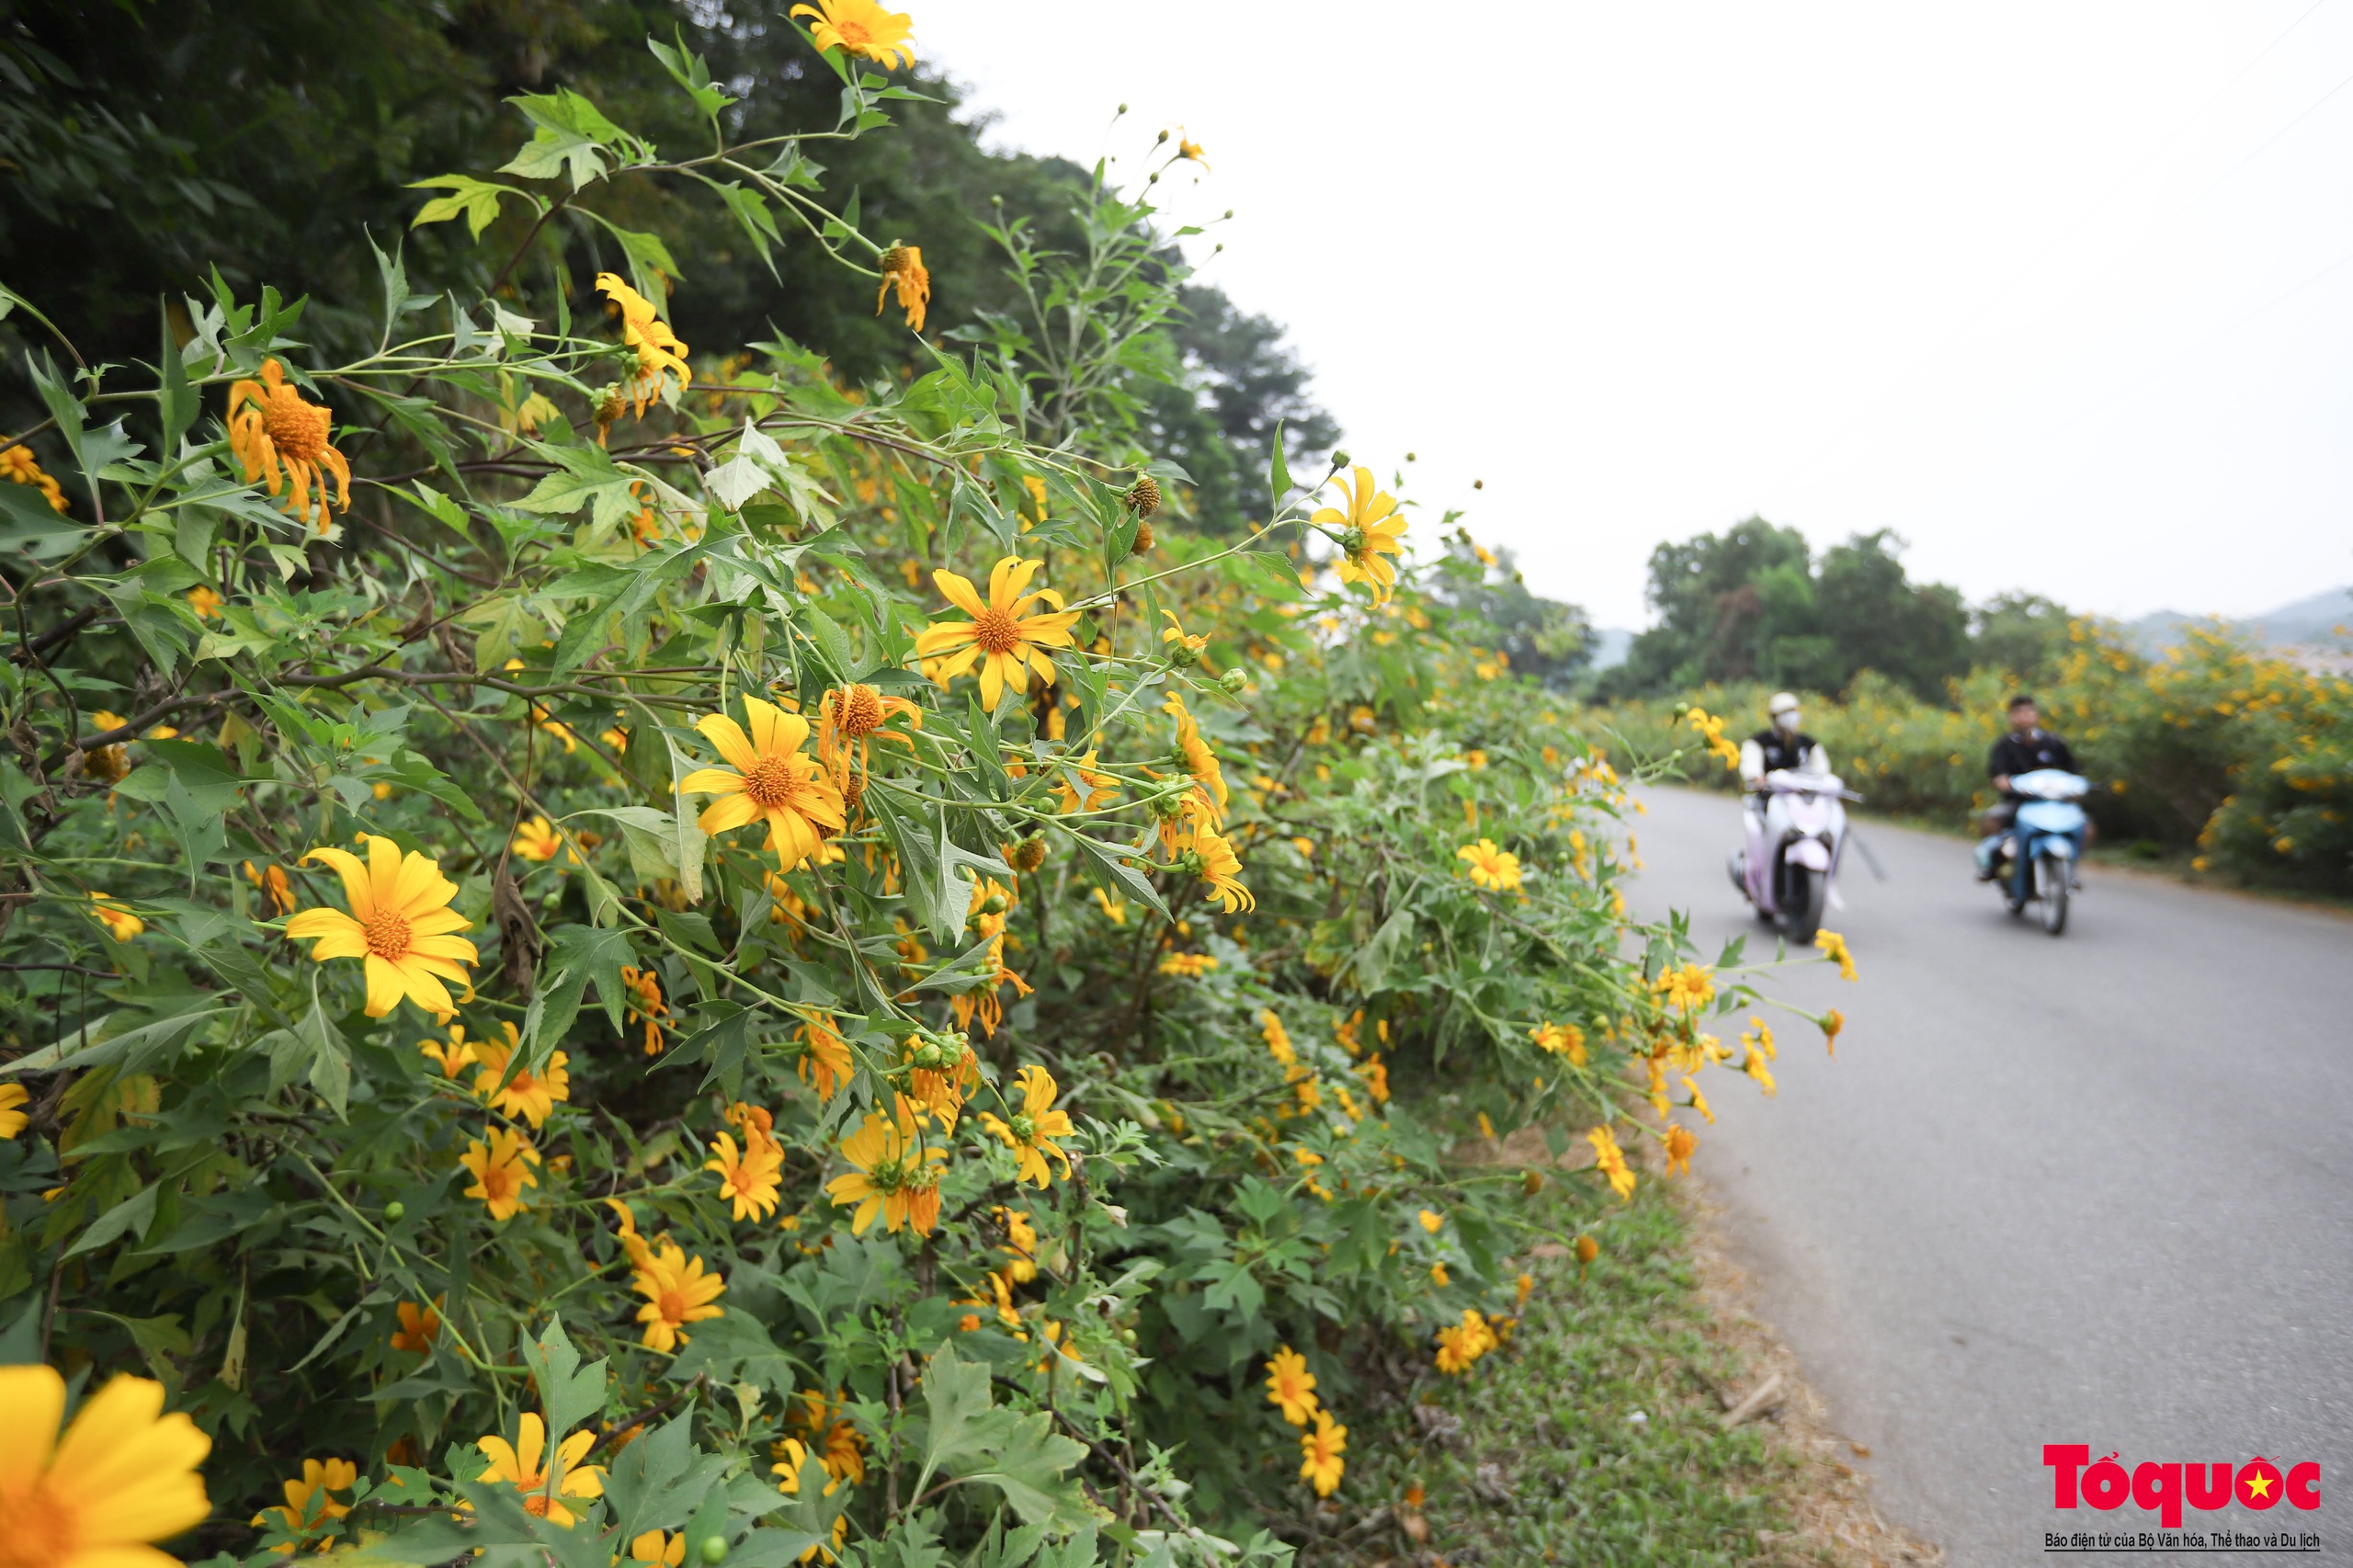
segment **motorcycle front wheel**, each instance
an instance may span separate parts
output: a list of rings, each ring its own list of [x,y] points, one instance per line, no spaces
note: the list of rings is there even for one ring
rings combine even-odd
[[[2046,932],[2054,937],[2063,934],[2067,921],[2071,866],[2056,858],[2046,856],[2040,860],[2037,870],[2042,925]]]
[[[1789,866],[1784,872],[1789,911],[1785,929],[1791,944],[1802,947],[1811,946],[1821,926],[1824,907],[1827,878],[1802,867]]]

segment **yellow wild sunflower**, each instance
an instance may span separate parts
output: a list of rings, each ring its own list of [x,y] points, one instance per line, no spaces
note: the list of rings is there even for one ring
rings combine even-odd
[[[1313,1392],[1317,1380],[1308,1369],[1303,1357],[1284,1344],[1268,1360],[1266,1385],[1267,1401],[1277,1406],[1287,1422],[1295,1426],[1306,1426],[1319,1407],[1318,1396]]]
[[[492,1221],[502,1222],[528,1206],[522,1189],[538,1185],[538,1179],[529,1167],[540,1164],[540,1157],[527,1137],[508,1128],[489,1129],[487,1143],[470,1139],[467,1150],[460,1156],[460,1164],[476,1178],[464,1191],[464,1196],[483,1199]]]
[[[913,748],[911,736],[882,728],[894,717],[904,717],[913,730],[922,728],[920,707],[904,699],[886,696],[869,684],[858,683],[828,691],[820,702],[817,755],[840,786],[847,788],[854,769],[862,773],[869,764],[870,739],[878,737],[895,741]]]
[[[0,1141],[12,1141],[24,1131],[29,1121],[28,1114],[22,1108],[29,1100],[29,1093],[21,1084],[0,1085]]]
[[[1054,1108],[1059,1085],[1044,1067],[1033,1064],[1022,1068],[1017,1077],[1022,1095],[1021,1108],[1007,1121],[983,1111],[980,1119],[984,1129],[1014,1150],[1017,1157],[1017,1181],[1029,1181],[1042,1190],[1051,1184],[1050,1159],[1060,1163],[1064,1180],[1072,1175],[1069,1158],[1053,1139],[1072,1136],[1075,1130],[1067,1113]]]
[[[722,1132],[708,1146],[714,1156],[703,1168],[720,1173],[720,1196],[732,1203],[732,1218],[739,1221],[748,1217],[767,1218],[778,1208],[782,1156],[781,1147],[768,1139],[749,1137],[740,1153],[733,1137]]]
[[[665,1242],[657,1247],[642,1247],[632,1257],[633,1273],[632,1289],[649,1299],[638,1311],[637,1319],[644,1326],[641,1343],[660,1352],[672,1353],[690,1337],[683,1331],[688,1324],[723,1315],[723,1309],[711,1303],[726,1289],[722,1275],[707,1271],[699,1256],[689,1259],[676,1244]]]
[[[248,484],[266,477],[272,496],[289,492],[282,507],[295,517],[311,520],[319,533],[326,533],[330,520],[329,475],[338,481],[335,509],[348,510],[351,478],[347,460],[331,443],[332,417],[328,408],[305,403],[297,388],[287,382],[282,366],[275,358],[264,361],[259,381],[240,379],[230,387],[227,417],[231,450],[242,464]]]
[[[0,479],[39,489],[53,510],[63,514],[69,508],[60,483],[41,469],[29,447],[18,443],[0,449]]]
[[[1665,1135],[1665,1145],[1668,1175],[1688,1174],[1689,1159],[1696,1150],[1698,1139],[1688,1129],[1677,1123],[1670,1125]]]
[[[723,714],[705,715],[695,728],[722,753],[728,767],[698,768],[680,782],[681,792],[719,796],[698,818],[703,833],[714,835],[764,819],[768,828],[768,848],[779,855],[781,869],[789,871],[823,854],[825,829],[838,831],[846,825],[841,792],[817,758],[801,750],[811,733],[806,719],[756,698],[744,699],[749,731]]]
[[[105,927],[113,940],[119,943],[128,942],[143,932],[145,928],[143,921],[117,900],[103,892],[93,892],[90,896],[92,906],[91,913]]]
[[[881,280],[878,292],[877,315],[881,313],[887,299],[893,290],[911,330],[920,335],[924,327],[930,293],[930,280],[918,246],[895,244],[883,251],[879,260]]]
[[[396,1316],[400,1326],[391,1337],[391,1346],[394,1351],[419,1354],[429,1353],[440,1329],[440,1321],[436,1306],[402,1301],[396,1305]]]
[[[1301,1434],[1302,1460],[1299,1474],[1312,1484],[1319,1497],[1327,1497],[1338,1487],[1346,1467],[1343,1457],[1348,1428],[1333,1421],[1327,1412],[1318,1409],[1313,1414],[1314,1427]]]
[[[180,1534],[206,1518],[210,1510],[198,1467],[210,1452],[211,1442],[185,1414],[164,1415],[165,1391],[160,1382],[119,1374],[83,1403],[70,1426],[59,1435],[67,1392],[63,1376],[45,1365],[0,1366],[0,1409],[8,1415],[5,1438],[0,1438],[0,1562],[25,1568],[177,1568],[178,1560],[147,1544]]]
[[[852,1221],[854,1233],[862,1235],[879,1215],[891,1233],[911,1226],[918,1235],[928,1235],[937,1222],[939,1206],[938,1165],[947,1158],[945,1150],[924,1145],[921,1114],[905,1096],[897,1096],[891,1115],[870,1111],[858,1129],[843,1140],[839,1150],[854,1170],[827,1183],[826,1192],[835,1207],[857,1205]]]
[[[1352,479],[1339,481],[1344,507],[1320,507],[1310,519],[1316,525],[1337,530],[1336,540],[1343,553],[1332,563],[1336,575],[1345,583],[1370,582],[1376,606],[1389,602],[1396,585],[1396,557],[1407,523],[1392,494],[1378,491],[1371,472],[1360,464],[1353,469]]]
[[[1629,1167],[1611,1129],[1605,1124],[1590,1129],[1586,1137],[1596,1152],[1596,1166],[1605,1176],[1613,1191],[1623,1200],[1630,1200],[1636,1183],[1635,1175]]]
[[[1230,840],[1211,827],[1202,824],[1193,827],[1182,840],[1182,854],[1190,858],[1183,861],[1210,890],[1210,895],[1229,914],[1255,909],[1255,897],[1240,880],[1242,863]]]
[[[563,838],[547,817],[534,816],[519,824],[512,836],[511,846],[513,854],[534,863],[545,863],[563,849]]]
[[[551,1451],[543,1418],[539,1414],[525,1414],[519,1417],[517,1439],[512,1444],[502,1435],[484,1436],[474,1446],[492,1462],[475,1480],[512,1485],[522,1496],[525,1511],[569,1528],[577,1519],[563,1500],[603,1497],[604,1467],[578,1463],[595,1444],[597,1433],[585,1429],[574,1432]],[[549,1486],[551,1467],[553,1471],[553,1487]]]
[[[569,1100],[568,1052],[554,1051],[544,1072],[535,1074],[528,1067],[517,1066],[509,1077],[507,1066],[519,1047],[519,1035],[513,1022],[501,1022],[506,1039],[504,1044],[485,1040],[474,1042],[472,1048],[481,1068],[474,1080],[474,1093],[502,1115],[528,1121],[535,1130],[543,1126],[555,1102]]]
[[[1194,781],[1204,801],[1211,807],[1211,826],[1221,823],[1231,801],[1219,759],[1202,736],[1197,722],[1190,714],[1180,693],[1172,691],[1161,710],[1177,720],[1177,728],[1173,758]]]
[[[943,687],[977,665],[983,707],[994,711],[1006,689],[1026,690],[1030,671],[1048,686],[1056,681],[1056,668],[1046,648],[1074,646],[1072,626],[1080,619],[1079,612],[1061,610],[1062,597],[1051,590],[1022,591],[1045,562],[1008,555],[998,560],[991,573],[987,601],[983,601],[970,579],[945,570],[934,572],[934,583],[953,606],[972,618],[970,621],[934,621],[916,638],[915,650],[926,675]],[[1043,600],[1055,608],[1050,612],[1033,612],[1032,607]]]
[[[1052,788],[1061,800],[1063,813],[1097,810],[1118,797],[1118,781],[1114,776],[1094,770],[1100,748],[1091,748],[1085,756],[1065,761],[1065,777]]]
[[[1471,880],[1478,886],[1495,891],[1509,891],[1520,887],[1521,872],[1517,856],[1502,849],[1490,839],[1481,838],[1476,844],[1461,846],[1457,852],[1458,858],[1466,864]]]
[[[635,415],[642,416],[648,403],[661,397],[665,373],[676,375],[681,392],[691,384],[691,370],[684,356],[690,350],[660,316],[655,306],[612,272],[598,273],[595,287],[617,306],[622,318],[624,343],[637,353],[638,370],[623,394],[632,403]]]
[[[275,1515],[282,1532],[302,1538],[324,1534],[335,1522],[349,1514],[351,1505],[335,1500],[332,1494],[350,1491],[358,1480],[357,1467],[349,1460],[331,1457],[324,1460],[307,1459],[302,1461],[302,1475],[281,1483],[285,1504],[265,1509],[249,1522],[258,1528]],[[274,1549],[277,1553],[290,1555],[298,1549],[291,1540]]]
[[[804,1020],[798,1030],[805,1049],[796,1063],[797,1074],[805,1082],[813,1082],[822,1102],[828,1102],[852,1074],[852,1063],[848,1048],[829,1015],[819,1014]]]
[[[914,65],[915,58],[912,43],[912,17],[907,14],[889,12],[874,0],[816,0],[816,4],[796,4],[789,15],[814,18],[811,27],[812,40],[821,51],[837,49],[870,59],[890,69]]]
[[[466,968],[479,961],[474,946],[453,933],[470,928],[472,923],[449,906],[459,891],[433,860],[413,850],[404,856],[392,839],[367,836],[368,861],[335,846],[313,848],[301,859],[327,863],[342,877],[351,912],[322,907],[301,912],[287,921],[286,935],[293,941],[313,940],[312,958],[320,963],[335,958],[362,958],[367,980],[366,1014],[372,1017],[385,1017],[405,996],[431,1014],[446,1017],[458,1009],[443,981],[455,981],[472,992]]]

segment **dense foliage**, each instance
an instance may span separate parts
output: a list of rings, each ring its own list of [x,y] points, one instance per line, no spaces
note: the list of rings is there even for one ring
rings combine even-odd
[[[1070,210],[1087,192],[1086,170],[1059,160],[987,153],[944,75],[910,76],[919,95],[894,102],[890,137],[834,138],[841,86],[774,10],[632,0],[429,6],[282,0],[104,5],[31,0],[0,21],[0,278],[72,329],[91,362],[125,363],[152,355],[154,311],[216,270],[241,299],[267,285],[307,302],[301,333],[322,354],[346,361],[376,344],[374,244],[389,249],[416,210],[415,181],[503,164],[512,141],[510,97],[573,91],[676,156],[706,151],[710,132],[642,44],[648,35],[694,49],[734,97],[722,122],[738,142],[809,132],[802,154],[867,233],[919,236],[935,298],[925,331],[934,344],[1020,305],[987,226],[1001,217],[1026,221],[1048,249],[1084,243]],[[853,383],[923,362],[903,322],[878,320],[870,287],[833,262],[826,242],[791,223],[753,244],[722,204],[649,184],[606,193],[596,211],[663,241],[665,274],[681,285],[669,317],[687,343],[735,343],[777,335],[825,356],[836,376]],[[1275,326],[1193,278],[1168,320],[1133,350],[1186,370],[1185,382],[1141,392],[1154,452],[1187,468],[1202,526],[1237,532],[1253,514],[1275,424],[1286,422],[1294,461],[1318,460],[1339,438]],[[506,202],[478,235],[455,223],[411,233],[403,256],[411,290],[472,300],[507,286],[580,292],[598,271],[622,267],[621,246],[558,187],[551,217]],[[9,359],[31,346],[17,320],[0,324]],[[0,403],[0,428],[17,428],[32,415]]]
[[[1358,1388],[1401,1355],[1464,1376],[1509,1332],[1536,1172],[1459,1168],[1409,1089],[1443,1074],[1450,1109],[1552,1154],[1589,1148],[1596,1191],[1633,1189],[1621,1138],[1688,1160],[1698,1075],[1732,1055],[1707,1027],[1754,993],[1688,959],[1677,928],[1632,925],[1614,887],[1625,781],[1496,657],[1476,550],[1402,565],[1407,512],[1366,468],[1336,460],[1297,484],[1270,430],[1264,524],[1224,535],[1191,525],[1193,479],[1154,444],[1184,275],[1149,208],[1093,176],[1048,244],[1019,213],[993,228],[1009,278],[959,354],[904,340],[915,373],[846,382],[807,347],[692,330],[676,238],[632,217],[719,210],[747,254],[815,249],[920,330],[930,233],[872,231],[815,165],[909,109],[889,19],[864,0],[829,0],[800,40],[840,108],[807,135],[770,130],[743,81],[657,38],[652,58],[702,134],[673,156],[573,89],[521,95],[521,149],[428,181],[415,220],[439,256],[479,235],[487,292],[420,290],[387,235],[370,285],[308,301],[220,275],[152,324],[152,365],[101,364],[40,300],[6,293],[40,416],[6,441],[1,826],[0,1394],[52,1422],[85,1390],[69,1444],[138,1446],[154,1477],[53,1466],[0,1529],[9,1562],[62,1561],[25,1517],[246,1556],[369,1539],[386,1560],[777,1564],[1270,1561],[1327,1525]],[[595,276],[534,246],[557,226],[611,264]],[[1769,1087],[1769,1030],[1735,1064]]]
[[[2063,654],[2051,661],[2033,687],[2047,726],[2065,737],[2097,789],[2086,802],[2106,841],[2193,851],[2196,869],[2272,885],[2353,893],[2353,681],[2256,652],[2215,628],[2192,630],[2178,647],[2147,658],[2115,630],[2075,621]],[[1933,816],[1961,827],[1993,800],[1985,758],[2004,725],[2004,706],[2024,676],[1990,665],[1951,684],[1942,701],[1924,701],[1892,682],[1866,674],[1841,699],[1808,698],[1804,724],[1829,750],[1833,766],[1879,810]],[[1619,730],[1639,753],[1687,737],[1678,702],[1620,702],[1591,721]],[[1750,714],[1760,726],[1769,686],[1755,684],[1699,687],[1688,700],[1711,715],[1732,715],[1734,733]],[[1695,775],[1728,789],[1735,778],[1712,767]]]

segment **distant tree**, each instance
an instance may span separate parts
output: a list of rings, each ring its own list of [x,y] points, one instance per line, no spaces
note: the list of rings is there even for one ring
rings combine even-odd
[[[2074,617],[2067,608],[2043,596],[2012,592],[1994,597],[1975,612],[1971,641],[1972,663],[1975,667],[1997,669],[2029,683],[2042,680],[2054,672],[2070,643],[2069,628]]]
[[[1626,664],[1605,674],[1597,686],[1603,696],[1672,691],[1710,682],[1755,680],[1824,692],[1840,691],[1863,669],[1874,669],[1927,699],[1968,666],[1969,619],[1959,591],[1946,585],[1913,584],[1900,562],[1901,540],[1886,529],[1858,536],[1813,559],[1802,534],[1752,517],[1725,532],[1658,546],[1651,560],[1649,598],[1660,622],[1633,640]]]

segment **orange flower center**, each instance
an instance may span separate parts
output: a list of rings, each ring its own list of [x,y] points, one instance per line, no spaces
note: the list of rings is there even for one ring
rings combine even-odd
[[[525,1497],[523,1505],[527,1513],[540,1517],[547,1517],[551,1501],[542,1494],[535,1492]],[[535,1488],[544,1484],[544,1477],[533,1479],[529,1484]]]
[[[882,719],[882,707],[880,694],[870,686],[856,683],[846,689],[841,699],[838,721],[841,732],[853,738],[864,737],[877,728]]]
[[[365,939],[371,954],[391,960],[405,957],[414,944],[411,924],[404,916],[392,911],[379,910],[362,922]]]
[[[683,1324],[687,1320],[687,1314],[689,1309],[681,1291],[676,1289],[668,1289],[664,1290],[658,1299],[657,1305],[663,1318],[674,1324]]]
[[[973,638],[984,653],[993,655],[1006,654],[1021,643],[1022,637],[1018,622],[1008,611],[988,605],[973,621]]]
[[[74,1555],[80,1545],[79,1521],[73,1509],[43,1489],[12,1499],[6,1517],[0,1519],[0,1568],[50,1568]]]
[[[315,462],[327,448],[329,416],[326,408],[307,404],[290,386],[273,389],[263,401],[264,427],[281,455],[305,462]]]
[[[835,22],[835,29],[848,48],[855,51],[864,52],[870,50],[873,40],[871,31],[861,22],[850,19],[841,19]]]
[[[481,1181],[486,1196],[485,1202],[503,1202],[517,1198],[520,1191],[519,1170],[516,1165],[506,1164],[492,1164],[485,1166]]]
[[[767,756],[758,758],[744,775],[745,794],[764,810],[774,810],[789,805],[803,790],[803,779],[787,758],[779,756]]]

